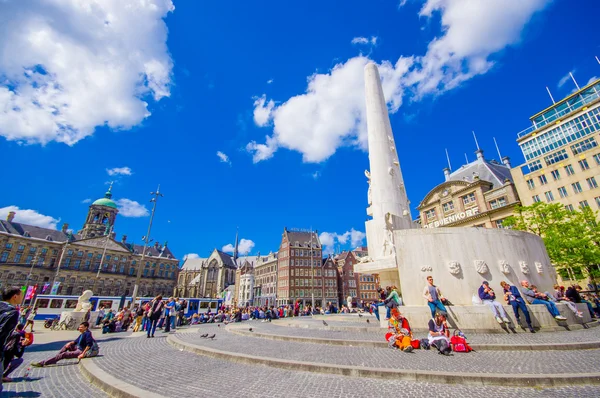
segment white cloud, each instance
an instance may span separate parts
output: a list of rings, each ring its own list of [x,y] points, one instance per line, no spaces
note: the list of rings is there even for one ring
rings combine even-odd
[[[129,199],[123,198],[115,201],[119,211],[119,215],[125,217],[130,217],[134,218],[145,217],[149,215],[149,211],[145,206],[135,201]]]
[[[220,151],[217,151],[216,155],[217,155],[221,162],[226,163],[230,165],[231,165],[231,162],[228,156],[224,153]]]
[[[247,239],[240,239],[238,247],[238,254],[241,255],[246,255],[251,252],[251,250],[255,247],[255,243],[251,240]],[[224,246],[223,245],[222,250],[224,252],[233,253],[235,248],[236,247],[232,244],[228,244]]]
[[[589,79],[585,85],[587,86],[588,85],[599,79],[600,79],[600,77],[596,76],[593,76],[593,77]]]
[[[367,44],[376,45],[378,38],[377,36],[371,36],[371,38],[361,37],[354,37],[351,41],[352,44],[358,44],[365,45]]]
[[[87,198],[83,200],[82,201],[81,203],[85,204],[93,202],[92,201],[92,199],[88,198]]]
[[[266,101],[266,94],[261,97],[256,99],[254,103],[254,110],[253,115],[255,124],[260,127],[264,127],[270,122],[272,111],[275,105],[273,100]]]
[[[365,237],[366,237],[365,233],[355,230],[353,227],[352,229],[341,234],[329,232],[323,232],[319,235],[319,239],[323,247],[323,254],[330,254],[334,253],[336,244],[339,244],[343,246],[347,245],[349,240],[351,248],[355,248],[360,246],[363,242]]]
[[[106,169],[106,170],[109,176],[121,175],[125,175],[128,176],[132,175],[132,170],[128,167],[116,167],[118,168]]]
[[[197,259],[201,257],[196,253],[189,253],[185,255],[184,254],[183,259],[184,261],[193,259]]]
[[[96,127],[105,125],[113,129],[129,129],[150,115],[147,102],[151,99],[157,101],[170,95],[171,75],[173,64],[166,46],[167,28],[163,18],[175,8],[170,0],[98,0],[92,1],[44,1],[30,2],[18,1],[0,2],[0,129],[0,135],[9,140],[43,144],[54,141],[72,145],[93,133]]]
[[[315,171],[315,172],[311,174],[312,178],[316,180],[320,178],[321,174],[321,172],[319,171]]]
[[[267,82],[267,84],[272,84],[274,81],[274,79],[269,79]]]
[[[566,84],[567,82],[571,80],[570,72],[571,73],[575,72],[573,71],[575,70],[571,71],[562,77],[559,81],[557,85],[558,88],[560,88]]]
[[[57,225],[60,221],[60,219],[56,219],[52,217],[41,214],[35,210],[27,209],[20,209],[19,207],[12,205],[14,206],[9,206],[0,208],[0,219],[6,219],[8,215],[11,211],[16,213],[13,222],[36,226],[46,228],[53,229],[57,229]]]
[[[544,8],[552,0],[525,0],[508,2],[504,0],[427,0],[420,12],[421,17],[432,18],[437,12],[441,14],[441,36],[431,41],[424,56],[402,56],[394,63],[385,60],[379,64],[384,92],[391,113],[395,113],[401,105],[405,92],[411,93],[412,99],[417,100],[429,94],[437,95],[454,88],[473,77],[487,72],[494,64],[492,56],[519,41],[524,27],[534,14]],[[278,105],[264,95],[253,104],[262,114],[260,126],[273,125],[272,134],[268,136],[265,145],[253,141],[245,148],[253,155],[254,163],[271,158],[279,147],[301,152],[304,162],[322,162],[335,153],[338,148],[347,146],[365,149],[367,139],[365,113],[363,67],[370,60],[363,56],[357,56],[334,66],[329,73],[311,75],[305,93],[294,96]]]

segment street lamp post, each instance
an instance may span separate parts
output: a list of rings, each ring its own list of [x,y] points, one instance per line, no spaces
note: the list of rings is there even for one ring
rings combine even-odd
[[[148,228],[147,235],[143,238],[144,243],[141,260],[137,271],[136,279],[132,296],[132,301],[135,303],[138,293],[141,277],[143,265],[145,258],[147,246],[150,241],[150,235],[158,197],[163,197],[163,194],[160,193],[160,185],[159,185],[156,192],[149,193],[154,197],[149,201],[154,203],[153,204],[151,215]]]
[[[96,285],[98,281],[105,257],[109,240],[112,232],[113,226],[110,226],[107,231],[105,242],[101,259],[97,272],[93,285],[92,292],[96,289]]]
[[[312,229],[311,227],[310,236],[310,251],[311,273],[311,301],[312,299],[311,316],[313,312],[314,313],[315,304],[314,293],[314,272],[313,251],[313,234]]]
[[[33,268],[35,264],[38,260],[39,256],[39,252],[37,252],[35,256],[32,260],[30,270],[26,279],[26,284],[25,295],[24,293],[22,304],[24,304],[26,300],[27,292],[29,287],[29,283],[31,279]]]
[[[56,282],[57,281],[60,270],[61,265],[64,257],[64,255],[67,250],[67,249],[69,242],[69,236],[67,236],[67,241],[66,241],[60,256],[55,275],[53,282],[53,287]]]

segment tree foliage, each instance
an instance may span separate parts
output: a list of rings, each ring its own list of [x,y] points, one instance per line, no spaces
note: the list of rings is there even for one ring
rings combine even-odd
[[[504,225],[511,228],[536,234],[543,239],[551,261],[559,269],[567,269],[576,270],[578,274],[584,273],[592,276],[597,273],[600,262],[600,229],[597,223],[598,213],[593,211],[589,206],[576,211],[569,211],[561,204],[552,204],[539,202],[529,206],[519,206],[515,211],[514,215],[506,219]]]

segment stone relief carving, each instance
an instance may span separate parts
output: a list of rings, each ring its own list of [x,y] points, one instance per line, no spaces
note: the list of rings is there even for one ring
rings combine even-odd
[[[430,266],[422,266],[421,269],[422,272],[430,272],[434,269]]]
[[[392,214],[388,212],[385,216],[384,241],[383,240],[382,255],[383,257],[390,256],[396,256],[396,251],[395,246],[393,240],[393,218]]]
[[[367,178],[368,185],[369,185],[367,194],[368,198],[368,204],[371,205],[372,205],[372,199],[371,180],[371,176],[369,171],[367,170],[364,171],[365,175]]]
[[[542,274],[544,271],[544,267],[542,263],[540,262],[535,262],[535,267],[538,274]]]
[[[388,172],[390,176],[394,176],[395,172],[393,167],[389,167],[388,170]]]
[[[453,275],[457,275],[461,272],[461,268],[460,263],[455,261],[452,261],[448,263],[448,268],[449,272]]]
[[[359,263],[366,263],[371,262],[373,261],[371,257],[367,256],[366,256],[359,258]]]
[[[500,271],[504,274],[509,274],[510,272],[510,266],[506,260],[501,260],[497,263],[499,263],[499,267]]]
[[[520,261],[519,263],[520,269],[523,274],[529,274],[530,270],[528,265],[527,262],[524,261]]]
[[[484,260],[475,260],[474,262],[476,269],[476,271],[480,274],[484,274],[488,272],[489,271],[489,267],[488,266]]]

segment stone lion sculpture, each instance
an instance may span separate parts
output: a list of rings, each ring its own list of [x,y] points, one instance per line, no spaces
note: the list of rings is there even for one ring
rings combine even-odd
[[[74,310],[76,312],[87,312],[91,307],[90,299],[93,295],[93,292],[91,290],[87,290],[82,293],[82,295],[78,298],[78,302]]]

